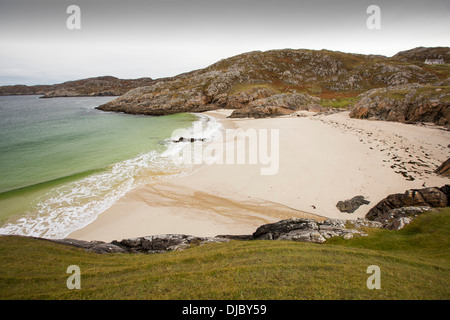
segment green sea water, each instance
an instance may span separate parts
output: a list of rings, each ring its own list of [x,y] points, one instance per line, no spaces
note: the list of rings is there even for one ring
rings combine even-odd
[[[87,97],[40,99],[39,96],[0,96],[0,233],[53,237],[60,237],[88,223],[120,197],[139,183],[144,183],[165,175],[179,173],[183,171],[158,156],[166,150],[172,133],[175,129],[191,127],[198,117],[192,114],[181,114],[157,117],[130,115],[99,111],[94,108],[113,99],[109,97]]]

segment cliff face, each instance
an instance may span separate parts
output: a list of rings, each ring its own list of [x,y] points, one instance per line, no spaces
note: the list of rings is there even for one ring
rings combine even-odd
[[[23,85],[5,86],[0,87],[0,95],[43,95],[43,98],[60,97],[93,96],[119,96],[134,88],[151,84],[153,80],[149,78],[134,79],[130,80],[119,79],[115,77],[107,76],[102,77],[98,77],[66,82],[61,84],[28,86]]]
[[[434,57],[437,53],[436,48],[431,48],[428,55],[422,51],[418,61],[414,60],[417,55],[404,53],[390,58],[382,56],[353,54],[323,50],[317,51],[292,49],[250,52],[222,60],[206,68],[183,74],[170,78],[158,79],[148,86],[134,89],[98,108],[102,110],[136,114],[159,115],[183,112],[198,112],[219,108],[237,109],[233,112],[232,117],[265,117],[285,114],[319,104],[324,106],[333,105],[338,100],[349,106],[363,98],[360,94],[372,89],[415,83],[422,84],[434,84],[448,79],[449,71],[448,67],[425,65],[420,59]],[[441,53],[449,48],[438,48]]]

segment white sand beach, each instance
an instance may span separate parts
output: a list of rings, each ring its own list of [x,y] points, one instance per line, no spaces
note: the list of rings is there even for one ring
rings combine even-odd
[[[70,234],[68,238],[109,241],[142,236],[170,233],[180,233],[201,236],[213,236],[221,234],[252,234],[259,225],[293,217],[306,217],[322,220],[329,218],[352,219],[362,217],[379,201],[391,193],[402,193],[408,189],[443,185],[450,182],[448,178],[438,176],[432,172],[450,156],[450,132],[431,125],[415,125],[390,122],[350,119],[349,112],[341,112],[329,115],[308,113],[275,118],[255,119],[228,119],[231,109],[206,112],[221,121],[225,128],[258,129],[279,129],[279,164],[277,173],[273,175],[261,175],[261,164],[204,164],[190,174],[138,188],[128,193],[89,225]],[[353,213],[342,213],[336,207],[337,201],[349,199],[357,195],[363,195],[371,204],[362,206]]]

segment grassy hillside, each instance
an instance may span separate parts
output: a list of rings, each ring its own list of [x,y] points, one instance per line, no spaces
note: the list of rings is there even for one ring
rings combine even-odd
[[[349,240],[332,239],[323,244],[311,244],[286,241],[251,241],[204,245],[179,252],[153,255],[114,254],[104,255],[89,253],[79,249],[41,240],[19,237],[0,236],[0,299],[450,299],[450,253],[449,249],[450,207],[439,213],[427,213],[417,218],[403,230],[397,231],[370,229],[368,237],[360,237]],[[78,265],[81,270],[81,290],[69,290],[66,286],[67,277],[66,270],[69,265]],[[369,265],[378,265],[381,270],[381,290],[369,290],[366,285],[367,277],[366,270]]]

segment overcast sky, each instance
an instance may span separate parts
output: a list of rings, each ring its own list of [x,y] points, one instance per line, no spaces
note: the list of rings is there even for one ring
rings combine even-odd
[[[221,59],[248,51],[291,48],[326,49],[350,52],[391,56],[399,51],[421,46],[450,46],[450,0],[342,0],[316,0],[312,1],[292,0],[129,0],[125,1],[107,0],[0,0],[0,85],[19,84],[50,84],[96,76],[110,75],[122,78],[165,77],[205,67]],[[81,30],[69,30],[65,24],[69,16],[66,12],[68,5],[78,5],[81,10]],[[381,30],[371,30],[367,28],[366,22],[370,15],[366,11],[371,4],[381,7]]]

